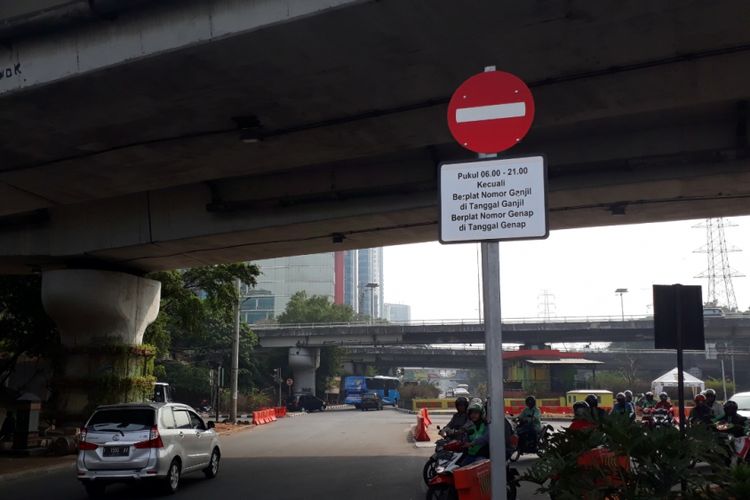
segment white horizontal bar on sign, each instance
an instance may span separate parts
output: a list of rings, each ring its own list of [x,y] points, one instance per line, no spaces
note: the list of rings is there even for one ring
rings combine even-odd
[[[517,102],[501,104],[464,108],[460,108],[456,110],[456,121],[460,123],[499,119],[508,118],[521,117],[525,116],[526,112],[525,102]]]

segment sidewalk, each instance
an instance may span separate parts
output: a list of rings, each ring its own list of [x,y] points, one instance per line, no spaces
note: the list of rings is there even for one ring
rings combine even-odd
[[[46,474],[66,469],[70,470],[72,475],[74,473],[73,469],[76,458],[75,454],[60,457],[56,456],[26,457],[16,457],[0,456],[0,484],[6,481],[9,481],[29,476],[37,476],[42,474]]]
[[[67,455],[65,456],[48,456],[22,457],[0,456],[0,484],[6,481],[16,480],[28,476],[46,474],[63,470],[67,468],[73,473],[73,469],[76,458],[76,455]],[[253,429],[256,426],[248,425],[217,424],[217,431],[220,436],[224,436]]]

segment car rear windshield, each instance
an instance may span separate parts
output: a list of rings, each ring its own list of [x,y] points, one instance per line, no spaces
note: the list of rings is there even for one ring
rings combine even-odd
[[[88,429],[96,431],[138,431],[151,428],[154,424],[154,410],[146,408],[134,408],[132,409],[106,409],[96,411],[87,424]]]

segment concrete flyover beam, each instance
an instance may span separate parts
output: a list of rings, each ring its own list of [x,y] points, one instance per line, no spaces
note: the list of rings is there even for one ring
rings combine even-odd
[[[20,39],[0,49],[0,68],[12,68],[10,75],[0,80],[0,95],[30,88],[166,53],[287,22],[362,0],[261,0],[250,2],[228,0],[198,1],[191,0],[176,2],[150,2],[155,4],[120,14],[115,21],[112,11],[96,12],[96,4],[105,2],[67,2],[63,5],[49,5],[46,10],[53,12],[64,7],[70,10],[73,3],[90,4],[81,9],[91,11],[93,20],[100,21],[79,25],[76,29],[28,38],[23,35],[37,31],[33,25],[26,31],[20,19],[16,30],[0,34]],[[19,8],[15,11],[8,5],[0,14],[7,12],[5,21],[10,24],[13,18],[35,15],[31,8]],[[44,21],[52,29],[56,23],[64,26],[72,15],[83,17],[84,13],[77,11]],[[28,18],[26,24],[33,24],[33,18]]]

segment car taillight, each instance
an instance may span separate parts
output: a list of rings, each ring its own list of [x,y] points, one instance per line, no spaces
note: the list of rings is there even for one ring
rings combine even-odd
[[[79,442],[79,451],[88,451],[97,449],[98,446],[96,444],[87,442],[87,430],[84,426],[80,431]]]
[[[134,444],[135,449],[161,448],[165,447],[159,433],[158,427],[154,425],[150,431],[149,439],[146,441],[144,441]]]

